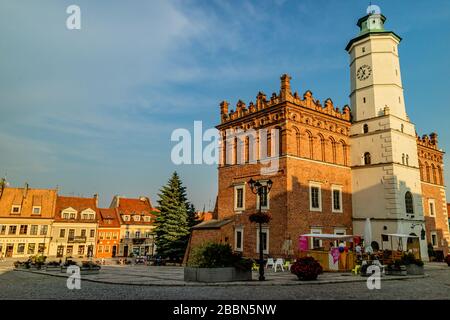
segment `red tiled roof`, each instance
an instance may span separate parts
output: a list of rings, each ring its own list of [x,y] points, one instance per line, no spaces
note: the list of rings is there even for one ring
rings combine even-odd
[[[155,217],[154,213],[160,211],[157,209],[152,207],[150,199],[148,197],[132,198],[125,198],[119,197],[119,204],[117,208],[118,214],[120,217],[120,223],[130,225],[136,224],[141,225],[152,225]],[[130,215],[130,221],[124,221],[123,215]],[[152,218],[150,222],[146,222],[143,218],[145,216],[149,216]],[[140,215],[141,217],[139,221],[135,221],[133,217],[135,215]]]
[[[118,227],[120,227],[120,221],[119,219],[115,208],[99,208],[99,214],[100,212],[99,219],[99,227],[105,227],[105,228],[109,227],[113,228]],[[110,221],[110,223],[107,222]]]
[[[57,194],[56,190],[52,189],[35,189],[27,187],[28,188],[15,188],[8,187],[4,188],[0,198],[0,217],[9,217],[13,216],[31,218],[53,218],[55,210],[55,206]],[[20,205],[21,207],[20,214],[11,215],[12,205]],[[33,214],[33,206],[40,206],[41,210],[40,214]]]
[[[95,197],[91,198],[76,197],[66,196],[57,196],[56,205],[55,221],[73,221],[73,219],[63,219],[61,215],[62,211],[70,207],[74,209],[78,212],[77,217],[74,221],[80,221],[81,219],[80,213],[84,210],[89,209],[93,209],[96,213],[96,220],[100,219],[99,218],[99,211],[97,207],[97,202]]]

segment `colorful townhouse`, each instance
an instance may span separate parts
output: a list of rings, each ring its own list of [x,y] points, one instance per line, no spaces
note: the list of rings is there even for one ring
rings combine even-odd
[[[110,208],[116,209],[118,214],[121,227],[120,236],[119,256],[128,257],[131,255],[140,256],[148,255],[153,256],[156,251],[154,229],[155,214],[158,210],[152,207],[149,197],[129,198],[115,196],[112,201]]]
[[[117,256],[119,252],[120,242],[120,229],[121,231],[120,223],[116,208],[99,208],[99,215],[97,237],[97,243],[96,258],[113,258]]]
[[[13,188],[7,187],[4,178],[0,182],[0,256],[11,258],[22,258],[37,254],[42,254],[46,255],[48,250],[51,239],[50,234],[57,194],[56,190],[36,189],[31,189],[27,184],[22,188]]]
[[[55,213],[51,236],[52,240],[50,244],[49,257],[64,258],[85,258],[94,257],[96,244],[96,237],[97,233],[99,216],[98,201],[97,195],[91,198],[87,198],[66,196],[57,196]]]

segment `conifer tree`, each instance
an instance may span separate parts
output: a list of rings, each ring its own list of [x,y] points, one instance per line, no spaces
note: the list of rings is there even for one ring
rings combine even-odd
[[[188,224],[190,228],[191,228],[197,224],[200,222],[197,219],[195,206],[191,203],[188,203]]]
[[[159,194],[158,207],[160,211],[156,218],[156,240],[157,254],[165,258],[168,257],[174,259],[182,258],[185,252],[190,231],[188,211],[188,203],[186,197],[186,189],[182,185],[182,181],[175,171],[166,185],[162,187]]]

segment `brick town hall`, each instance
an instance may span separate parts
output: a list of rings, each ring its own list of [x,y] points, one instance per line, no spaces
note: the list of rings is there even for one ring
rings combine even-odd
[[[311,91],[307,91],[301,96],[296,92],[292,94],[289,75],[281,75],[281,89],[269,98],[259,91],[255,102],[247,105],[240,100],[233,111],[225,100],[220,105],[220,123],[217,127],[223,139],[218,174],[218,194],[214,219],[196,226],[191,237],[189,249],[207,241],[227,242],[247,257],[258,257],[259,248],[259,226],[249,221],[249,214],[257,212],[261,200],[261,208],[272,216],[271,222],[263,226],[264,253],[273,257],[284,256],[288,244],[292,243],[293,254],[297,253],[297,240],[300,234],[311,233],[363,235],[366,219],[370,218],[372,229],[372,240],[382,247],[382,233],[413,234],[419,236],[421,257],[428,260],[427,245],[431,245],[447,254],[450,240],[443,173],[443,151],[439,149],[437,133],[419,136],[407,113],[404,100],[398,49],[401,38],[395,33],[384,28],[386,16],[373,12],[358,20],[359,34],[349,42],[345,48],[349,55],[350,79],[350,106],[344,106],[341,112],[329,98],[322,103],[314,98]],[[279,128],[279,169],[271,176],[261,174],[261,153],[257,147],[251,147],[248,137],[229,139],[225,135],[233,131],[254,129],[257,133],[261,129]],[[250,179],[260,181],[263,186],[269,179],[273,182],[273,188],[260,199],[252,192],[248,183]],[[237,154],[238,144],[243,145],[242,157]],[[310,247],[321,246],[320,241],[311,241]],[[270,134],[267,138],[269,156],[274,157],[270,152]]]

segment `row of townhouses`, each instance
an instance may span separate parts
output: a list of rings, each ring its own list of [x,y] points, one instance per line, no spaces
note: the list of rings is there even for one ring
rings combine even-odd
[[[57,189],[32,189],[27,184],[22,188],[8,187],[4,179],[0,183],[0,256],[22,258],[38,254],[56,258],[85,258],[92,257],[101,258],[128,257],[132,254],[137,255],[148,255],[152,256],[155,252],[154,223],[156,210],[148,197],[126,198],[118,196],[114,197],[109,208],[99,208],[97,194],[90,198],[59,195]]]

